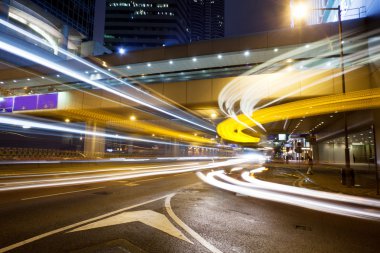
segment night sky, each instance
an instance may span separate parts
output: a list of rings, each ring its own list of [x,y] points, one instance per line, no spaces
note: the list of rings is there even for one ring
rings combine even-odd
[[[236,36],[258,32],[277,29],[285,28],[290,26],[289,7],[289,0],[225,0],[225,33],[226,37],[231,36]]]

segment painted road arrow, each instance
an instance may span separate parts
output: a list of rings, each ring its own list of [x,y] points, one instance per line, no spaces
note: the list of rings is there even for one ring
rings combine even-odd
[[[140,222],[157,229],[172,236],[190,243],[193,244],[185,235],[172,224],[166,216],[160,213],[149,210],[142,210],[140,211],[124,212],[120,214],[103,219],[83,226],[77,228],[68,232],[68,233],[81,231],[103,227],[133,222]]]

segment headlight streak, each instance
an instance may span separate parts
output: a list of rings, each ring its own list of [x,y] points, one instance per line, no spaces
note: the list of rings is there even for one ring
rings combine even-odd
[[[216,187],[229,191],[256,198],[288,204],[319,211],[342,215],[359,218],[375,220],[380,220],[380,212],[376,210],[367,207],[361,208],[356,206],[359,203],[353,203],[355,206],[350,206],[347,204],[338,204],[331,201],[323,200],[309,196],[299,196],[284,192],[275,191],[265,187],[255,186],[251,184],[242,182],[240,181],[224,175],[224,171],[221,170],[212,172],[205,175],[201,172],[196,173],[199,178],[205,182]],[[218,177],[224,181],[217,180],[216,177]]]
[[[166,142],[148,139],[137,138],[111,134],[102,133],[98,132],[94,132],[78,129],[67,127],[63,127],[51,124],[37,122],[35,121],[24,120],[9,118],[11,117],[0,116],[0,123],[5,124],[20,126],[26,125],[35,128],[55,131],[72,133],[95,136],[104,137],[114,139],[130,140],[149,143],[164,144],[169,145],[188,146],[184,144]]]
[[[78,134],[83,135],[87,135],[103,137],[108,138],[115,140],[132,140],[138,142],[150,143],[157,144],[162,144],[166,145],[187,147],[191,146],[195,146],[201,148],[205,148],[213,150],[218,150],[218,147],[212,147],[189,144],[169,142],[154,140],[156,139],[148,139],[132,137],[120,135],[111,134],[107,134],[102,132],[93,132],[66,126],[61,126],[50,123],[48,123],[12,118],[5,116],[0,115],[0,123],[10,125],[22,127],[23,126],[27,126],[31,128],[41,129],[55,131]],[[184,159],[176,157],[175,159]]]
[[[335,78],[339,77],[341,73],[331,73],[330,68],[326,70],[326,64],[320,60],[325,59],[339,55],[339,47],[333,48],[329,51],[325,51],[326,46],[339,43],[338,37],[336,36],[331,39],[326,39],[309,45],[309,50],[301,47],[274,58],[249,70],[241,76],[236,78],[225,87],[220,94],[218,100],[219,106],[222,111],[231,118],[221,123],[217,127],[217,131],[220,136],[225,139],[237,142],[258,142],[260,139],[244,133],[242,131],[257,126],[264,130],[263,124],[288,118],[286,114],[279,114],[280,117],[270,119],[264,122],[255,115],[259,110],[278,102],[288,97],[296,94]],[[375,30],[355,36],[350,36],[350,44],[345,44],[345,52],[349,52],[345,57],[344,63],[347,67],[344,73],[349,73],[372,61],[380,58],[380,46],[372,46],[370,57],[367,50],[368,37],[378,35],[379,30]],[[296,71],[289,73],[286,69],[281,70],[274,74],[262,74],[259,76],[243,76],[259,74],[269,67],[282,63],[287,59],[292,59],[305,58],[301,55],[312,49],[322,51],[318,57],[307,60],[303,60],[299,63],[293,63],[294,69],[303,69],[302,71]],[[290,92],[284,89],[289,88],[301,82],[305,83],[305,79],[308,83],[299,88],[294,89]],[[339,66],[341,60],[332,58],[327,66]],[[258,107],[258,103],[269,96],[278,97]],[[269,92],[267,88],[268,83],[272,84],[276,91]],[[239,102],[240,106],[238,110],[243,114],[237,116],[235,111]],[[305,116],[305,114],[294,115],[293,118]],[[304,69],[304,65],[313,67]],[[312,80],[318,78],[317,82]]]
[[[332,193],[314,190],[304,188],[296,187],[289,186],[275,183],[263,181],[249,175],[251,174],[262,172],[260,171],[253,171],[249,172],[246,171],[241,174],[241,177],[250,184],[244,186],[252,187],[256,187],[256,186],[271,190],[290,194],[294,194],[307,197],[312,197],[320,199],[349,203],[350,204],[357,204],[380,208],[380,201],[354,196],[347,195],[343,194]]]
[[[126,119],[119,115],[110,113],[111,112],[104,113],[103,114],[101,110],[93,111],[78,109],[71,109],[67,110],[62,110],[63,113],[72,115],[76,118],[90,118],[95,120],[99,122],[104,122],[106,125],[116,129],[124,128],[137,130],[135,132],[151,135],[151,133],[155,133],[155,135],[162,137],[168,137],[180,139],[185,142],[189,142],[209,144],[216,144],[216,141],[206,138],[199,136],[195,136],[191,134],[156,125],[145,121],[133,121]]]
[[[254,86],[248,87],[253,90],[249,92],[245,91],[243,95],[242,101],[249,101],[246,103],[241,101],[242,109],[243,111],[250,115],[256,110],[263,108],[268,106],[292,95],[295,93],[294,91],[284,95],[277,99],[261,106],[255,107],[258,102],[262,99],[261,93],[257,91],[257,86],[262,87],[265,91],[265,86],[259,84],[264,84],[264,82],[258,81],[261,83]],[[279,82],[277,77],[272,81],[276,83],[276,89],[282,90],[298,82],[306,80],[312,78],[321,74],[330,72],[326,70],[320,70],[313,73],[308,73],[304,71],[300,72],[296,72],[289,77],[286,82]],[[367,50],[365,49],[346,56],[345,59],[345,65],[363,65],[363,59],[368,62],[368,57]],[[323,54],[317,58],[312,58],[301,63],[304,65],[314,65],[313,69],[319,69],[324,67],[324,63],[317,64],[321,58],[327,58],[339,53],[338,49],[334,50],[334,51]],[[337,74],[330,75],[324,78],[323,81],[319,80],[302,88],[296,92],[298,92],[305,90],[323,82],[342,75],[339,73],[335,73]],[[355,48],[359,48],[366,45],[366,42],[359,42],[361,43],[352,44],[345,49],[347,50]],[[255,100],[251,99],[248,94],[258,94]],[[356,69],[349,68],[351,69],[344,69],[346,74]],[[278,73],[290,76],[286,72],[282,70]],[[338,65],[340,64],[339,60],[334,60],[335,64],[332,65]],[[295,64],[296,69],[300,63]],[[378,51],[378,47],[373,48],[377,48],[376,51]],[[253,111],[252,108],[255,108]]]
[[[88,78],[51,61],[47,60],[20,49],[15,51],[12,49],[18,49],[11,45],[0,41],[0,48],[12,54],[14,54],[50,68],[84,82],[124,98],[165,114],[172,117],[176,118],[188,123],[202,128],[212,132],[217,132],[213,129],[175,114],[160,108],[156,105],[150,104],[142,100],[129,96],[124,93],[108,87],[98,82],[91,80]],[[178,108],[128,83],[116,77],[107,71],[95,65],[90,63],[71,53],[61,48],[53,48],[47,41],[43,40],[32,34],[4,20],[0,19],[0,24],[1,24],[31,39],[55,50],[97,71],[133,89],[139,93],[141,93],[161,103],[174,109],[178,109]]]
[[[380,201],[354,196],[347,195],[343,194],[332,193],[314,190],[303,188],[289,186],[260,180],[254,177],[254,173],[259,173],[268,170],[264,167],[260,167],[249,172],[246,171],[242,173],[242,178],[246,181],[250,183],[249,186],[259,186],[264,187],[268,189],[285,192],[286,193],[297,194],[306,196],[310,196],[324,199],[329,200],[346,202],[352,204],[359,204],[376,207],[380,208]]]
[[[137,167],[113,168],[89,170],[85,170],[68,172],[52,172],[37,174],[28,174],[10,175],[0,176],[0,180],[6,179],[23,178],[44,177],[59,176],[66,175],[87,174],[104,172],[123,171],[138,171],[150,169],[158,169],[172,167],[177,167],[195,165],[199,165],[198,161],[197,163],[190,163],[178,165],[153,166],[147,167],[145,167],[141,166]],[[7,184],[9,183],[5,183],[3,184]]]
[[[162,175],[166,175],[189,172],[210,169],[216,168],[224,166],[231,166],[247,162],[247,160],[243,159],[232,159],[220,162],[208,163],[203,165],[189,166],[183,166],[182,168],[168,169],[157,169],[147,170],[143,172],[120,173],[108,175],[92,176],[87,177],[85,176],[81,177],[65,178],[45,180],[34,180],[15,182],[8,186],[4,187],[0,186],[0,191],[22,190],[29,189],[47,187],[52,187],[73,185],[86,184],[90,184],[95,183],[129,179],[136,178],[154,176]]]

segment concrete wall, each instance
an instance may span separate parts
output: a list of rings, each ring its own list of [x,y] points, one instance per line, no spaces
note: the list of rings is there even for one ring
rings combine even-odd
[[[302,99],[324,95],[337,94],[342,92],[342,86],[340,77],[331,78],[301,92],[302,88],[323,78],[336,74],[340,70],[334,69],[330,69],[321,74],[315,75],[315,71],[308,70],[291,74],[267,74],[239,77],[238,85],[243,93],[246,87],[255,82],[262,81],[263,79],[272,81],[265,82],[264,92],[267,94],[267,99],[271,99],[276,98],[294,90],[299,90],[301,91],[289,97],[289,99]],[[219,94],[226,85],[236,78],[220,78],[179,82],[149,84],[147,86],[172,100],[185,106],[217,104]],[[370,72],[369,67],[365,66],[358,69],[354,69],[350,72],[346,74],[346,91],[348,92],[371,88]],[[283,82],[287,78],[294,83],[285,90],[277,90],[278,85]],[[314,76],[306,79],[303,78],[309,74]],[[297,77],[300,81],[294,81]]]
[[[269,80],[263,86],[263,90],[267,95],[266,99],[273,99],[295,90],[301,90],[288,98],[292,100],[301,99],[324,95],[337,94],[342,92],[341,78],[339,77],[328,79],[310,88],[301,91],[302,88],[321,79],[328,77],[337,73],[338,69],[331,69],[316,75],[314,70],[281,74],[267,74],[239,77],[238,82],[241,92],[253,83],[265,80]],[[146,86],[177,103],[187,106],[204,106],[217,105],[218,97],[223,88],[236,78],[231,77],[226,78],[218,78],[177,82],[150,84]],[[101,90],[90,90],[91,94],[82,91],[74,90],[67,92],[60,92],[58,109],[87,109],[110,108],[120,108],[124,107],[121,103],[126,103],[136,105],[120,97]],[[370,88],[380,84],[380,66],[373,64],[370,67],[366,66],[358,69],[354,69],[350,72],[346,74],[346,88],[347,92]],[[279,90],[277,87],[287,79],[294,83],[287,88]],[[311,75],[311,78],[305,78],[306,75]]]

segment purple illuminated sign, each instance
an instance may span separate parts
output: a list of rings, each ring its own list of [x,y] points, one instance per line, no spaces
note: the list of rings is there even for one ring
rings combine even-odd
[[[42,94],[38,96],[38,100],[37,109],[53,109],[57,108],[58,100],[58,93],[53,93],[51,94]]]
[[[37,95],[32,95],[30,96],[23,96],[15,97],[14,100],[14,105],[13,109],[14,111],[31,110],[36,110],[37,108]]]
[[[8,97],[4,98],[0,98],[1,99],[0,102],[0,113],[10,112],[14,111],[12,110],[13,106],[13,97]]]
[[[26,96],[8,97],[0,99],[0,113],[16,111],[50,109],[56,109],[58,105],[58,93],[51,93],[49,94],[32,95]]]

